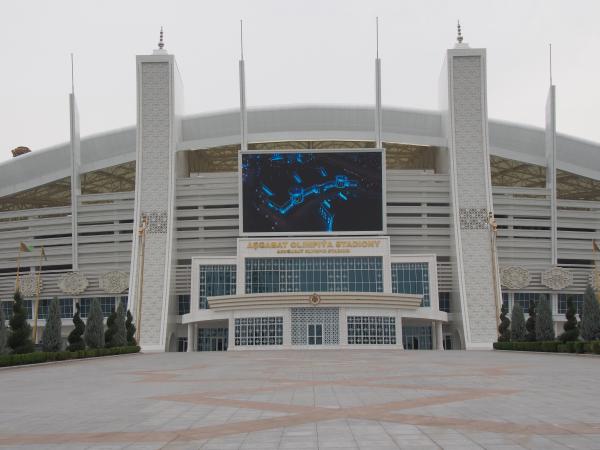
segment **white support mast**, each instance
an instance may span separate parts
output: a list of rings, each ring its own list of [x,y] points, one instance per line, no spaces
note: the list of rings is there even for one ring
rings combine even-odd
[[[381,61],[379,57],[379,51],[378,16],[376,19],[376,49],[375,72],[375,148],[382,148],[382,116],[381,93]]]
[[[551,264],[556,266],[558,262],[557,245],[557,192],[556,169],[556,155],[557,151],[556,144],[556,88],[552,80],[552,49],[550,43],[549,48],[550,74],[550,85],[546,102],[545,125],[545,144],[547,169],[546,172],[546,187],[549,191],[550,197],[551,219]]]
[[[244,54],[243,53],[243,21],[240,19],[240,42],[241,58],[239,62],[239,71],[240,93],[240,114],[241,136],[241,151],[243,152],[248,150],[248,146],[247,135],[248,131],[247,122],[246,97],[245,80]]]
[[[70,138],[71,160],[71,206],[72,228],[72,271],[78,271],[78,200],[81,193],[80,167],[81,161],[81,148],[79,124],[79,114],[74,91],[74,73],[73,54],[71,54],[71,66],[72,90],[69,96],[70,118]]]

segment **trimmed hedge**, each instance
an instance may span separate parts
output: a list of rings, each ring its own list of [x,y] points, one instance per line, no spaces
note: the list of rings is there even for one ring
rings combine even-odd
[[[128,346],[124,347],[106,348],[80,350],[75,352],[64,351],[58,352],[38,352],[22,354],[13,354],[0,356],[0,367],[5,367],[19,365],[42,363],[46,362],[88,358],[123,354],[136,353],[140,351],[140,346]]]
[[[577,341],[562,343],[559,341],[536,341],[534,342],[495,342],[493,345],[494,349],[499,350],[527,351],[544,352],[575,353],[591,353],[600,354],[600,341],[591,341],[587,342],[581,341]]]

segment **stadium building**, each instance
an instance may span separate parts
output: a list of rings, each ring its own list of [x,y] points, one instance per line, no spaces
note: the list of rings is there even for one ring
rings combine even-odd
[[[470,48],[459,35],[457,44],[445,53],[439,85],[440,111],[381,108],[380,66],[377,58],[375,107],[295,106],[246,110],[243,65],[240,60],[241,110],[186,116],[182,114],[183,86],[174,56],[160,46],[153,54],[137,56],[137,126],[80,139],[75,94],[70,94],[71,142],[27,154],[18,149],[13,159],[0,164],[0,297],[5,313],[10,316],[17,272],[31,320],[37,305],[38,327],[43,328],[50,298],[59,297],[64,335],[70,331],[76,301],[86,318],[92,298],[99,298],[106,316],[123,300],[135,316],[143,349],[157,351],[208,351],[295,348],[489,349],[495,340],[500,306],[519,304],[525,311],[533,301],[551,301],[557,333],[561,330],[568,297],[581,308],[583,290],[595,279],[593,242],[600,239],[600,144],[556,134],[554,85],[549,87],[545,130],[487,119],[486,49]],[[31,247],[33,251],[19,251],[21,241]]]

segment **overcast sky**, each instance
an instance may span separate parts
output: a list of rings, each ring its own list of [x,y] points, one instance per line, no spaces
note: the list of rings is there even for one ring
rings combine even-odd
[[[460,18],[465,39],[471,46],[488,48],[488,105],[490,118],[543,127],[545,99],[549,85],[548,42],[553,44],[553,79],[557,87],[558,131],[600,143],[600,52],[600,1],[536,0],[493,1],[479,0],[446,1],[436,0],[266,0],[212,1],[196,0],[6,1],[2,2],[1,42],[3,63],[0,72],[0,161],[10,157],[10,150],[23,144],[34,151],[69,140],[68,95],[70,88],[70,52],[75,53],[75,83],[80,112],[82,136],[135,124],[135,55],[150,53],[157,45],[159,28],[163,24],[167,51],[176,55],[184,83],[186,114],[236,108],[239,104],[237,65],[239,57],[239,19],[244,19],[248,106],[308,103],[373,104],[374,93],[375,15],[380,17],[380,55],[382,59],[383,105],[432,109],[438,108],[438,79],[445,49],[453,46],[456,35],[456,20]]]

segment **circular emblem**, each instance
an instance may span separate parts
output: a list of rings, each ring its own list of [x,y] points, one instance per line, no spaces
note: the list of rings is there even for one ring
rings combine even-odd
[[[309,300],[310,304],[314,305],[318,305],[321,301],[321,297],[316,293],[312,293],[314,294],[310,295]]]
[[[77,295],[83,293],[87,288],[89,284],[88,280],[82,273],[76,272],[68,272],[62,274],[59,280],[58,285],[59,288],[63,293],[71,295]]]
[[[109,272],[101,276],[99,280],[99,286],[104,292],[116,294],[122,293],[124,291],[129,287],[129,274],[125,272],[113,271],[114,272]]]
[[[37,284],[35,274],[31,273],[20,277],[20,288],[21,294],[25,297],[32,297],[36,294],[37,288]],[[41,277],[39,281],[40,283],[40,290],[41,292],[42,282]]]

